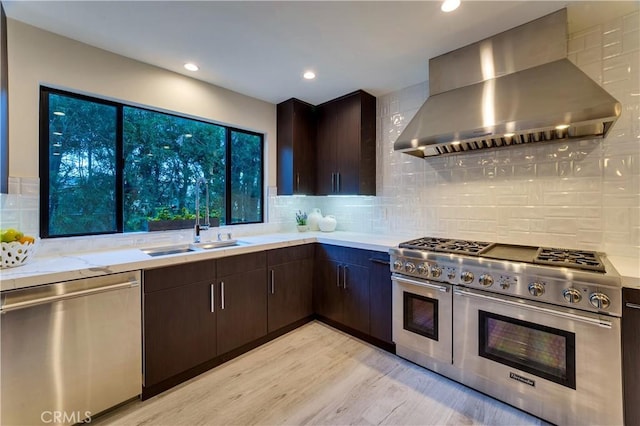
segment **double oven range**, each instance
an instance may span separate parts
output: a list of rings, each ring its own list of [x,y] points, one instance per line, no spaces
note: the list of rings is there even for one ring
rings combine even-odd
[[[393,337],[398,355],[537,416],[557,424],[623,424],[620,320],[622,308],[621,278],[603,253],[426,237],[406,242],[390,250],[393,287]]]

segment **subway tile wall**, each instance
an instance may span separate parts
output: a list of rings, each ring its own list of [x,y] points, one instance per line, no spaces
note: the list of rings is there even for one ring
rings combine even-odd
[[[494,150],[456,156],[422,159],[394,152],[393,143],[428,95],[428,81],[378,98],[377,114],[377,197],[272,197],[270,213],[282,229],[292,230],[294,210],[320,207],[324,213],[337,215],[339,230],[397,234],[412,237],[427,235],[514,243],[600,250],[612,255],[640,257],[640,38],[637,12],[570,35],[568,42],[568,58],[622,103],[623,112],[606,139],[551,143]]]

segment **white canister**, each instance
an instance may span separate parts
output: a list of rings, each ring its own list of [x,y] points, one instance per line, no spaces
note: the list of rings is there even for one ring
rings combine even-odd
[[[332,232],[336,229],[337,223],[335,216],[331,215],[327,215],[318,222],[319,227],[320,231],[325,232]]]
[[[321,212],[319,208],[314,208],[308,216],[307,223],[308,227],[309,225],[309,230],[314,231],[318,231],[319,229],[319,222],[323,217]]]

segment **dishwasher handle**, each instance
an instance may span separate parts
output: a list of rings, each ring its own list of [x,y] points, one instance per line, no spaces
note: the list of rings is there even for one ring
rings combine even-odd
[[[138,279],[125,282],[99,287],[64,294],[44,297],[3,305],[0,309],[0,314],[32,307],[40,305],[53,303],[59,301],[102,293],[112,291],[133,287],[140,285]]]

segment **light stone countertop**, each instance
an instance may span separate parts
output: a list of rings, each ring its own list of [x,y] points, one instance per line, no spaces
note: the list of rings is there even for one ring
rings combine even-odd
[[[234,255],[316,242],[369,250],[385,252],[408,238],[383,235],[366,234],[336,231],[331,233],[316,232],[267,234],[252,236],[236,237],[241,245],[215,249],[153,257],[136,248],[110,250],[80,254],[66,254],[58,256],[36,257],[29,263],[19,267],[0,270],[0,291],[9,290],[115,273],[173,265],[188,262],[225,257]]]
[[[68,254],[57,256],[35,257],[32,262],[20,267],[0,270],[0,291],[9,290],[83,278],[94,277],[108,274],[173,265],[188,262],[225,257],[240,254],[304,244],[317,242],[375,251],[386,252],[409,238],[405,236],[381,235],[335,231],[331,233],[316,232],[294,233],[279,233],[237,237],[241,245],[216,249],[153,257],[144,253],[138,248],[108,250],[78,254]],[[623,279],[623,287],[640,289],[640,260],[632,258],[619,256],[610,256],[609,259]]]
[[[622,286],[629,288],[640,289],[640,259],[636,258],[619,256],[609,256],[608,258],[622,277]]]

